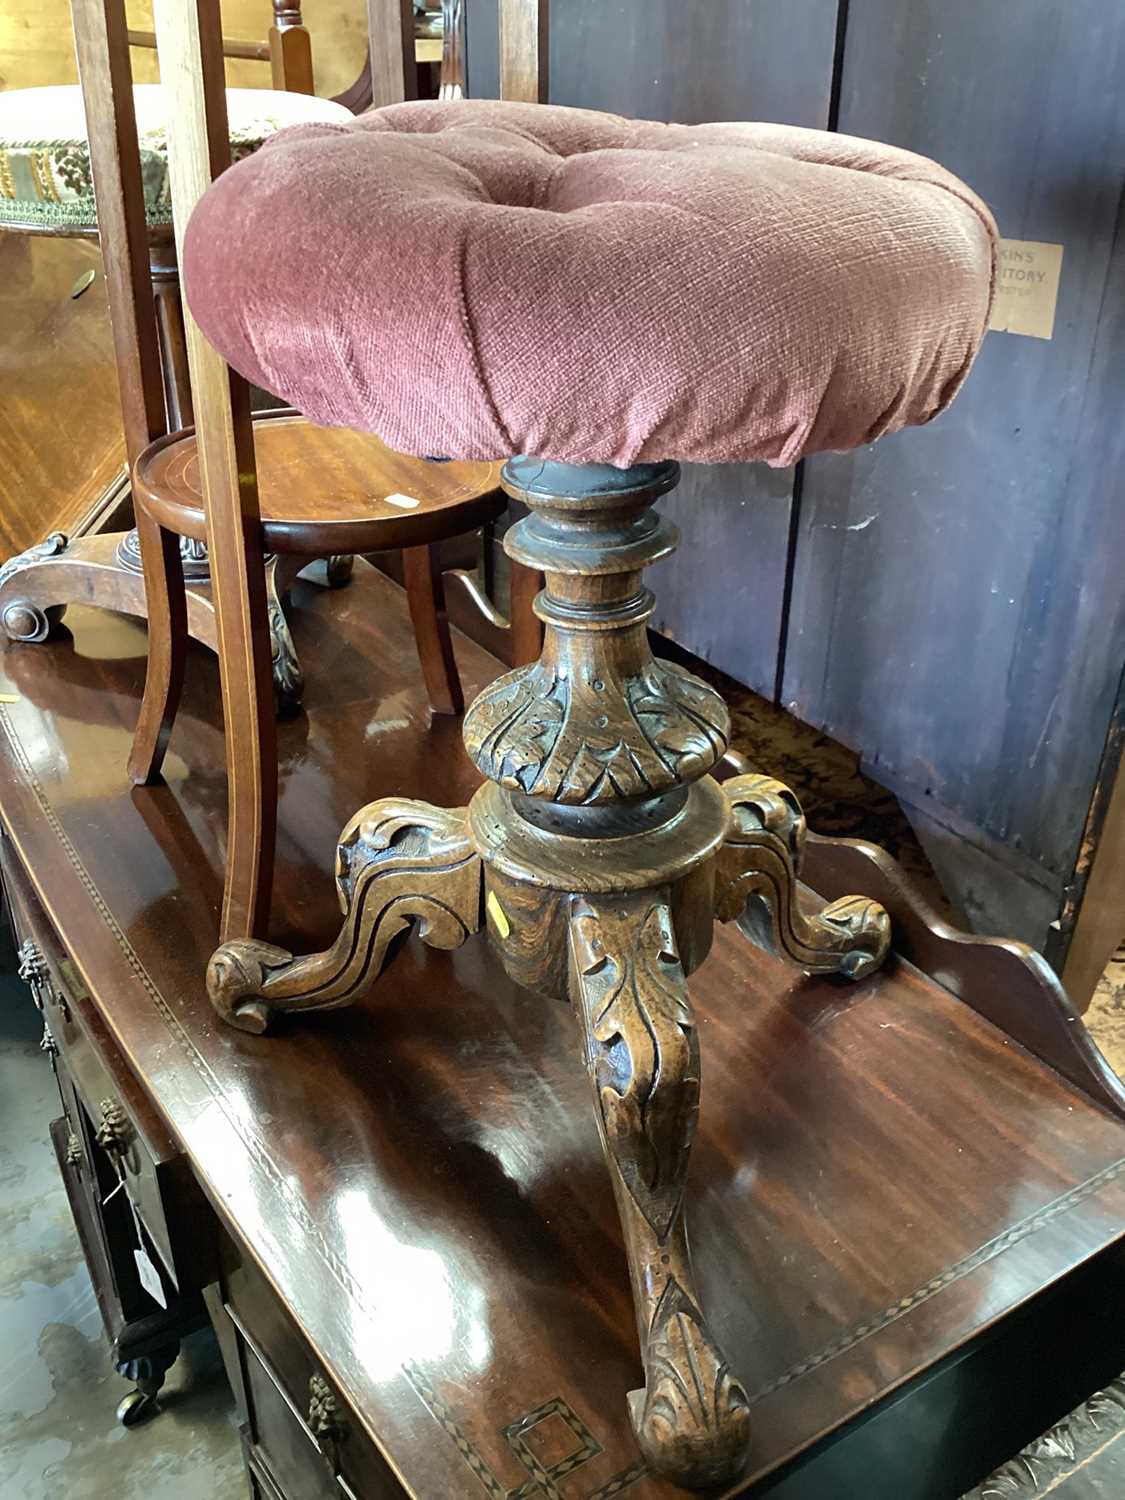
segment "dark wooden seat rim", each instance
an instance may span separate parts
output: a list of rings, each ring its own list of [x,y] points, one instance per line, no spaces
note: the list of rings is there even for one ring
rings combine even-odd
[[[393,452],[372,435],[347,429],[318,427],[291,409],[254,415],[255,450],[264,547],[271,551],[301,554],[366,553],[425,545],[494,521],[508,504],[499,487],[500,464],[462,462],[438,463]],[[200,485],[195,430],[190,427],[157,439],[142,452],[134,470],[133,499],[166,530],[206,542],[207,524]],[[324,453],[360,447],[370,459],[370,515],[362,515],[354,486],[346,494],[333,490],[331,470],[309,459],[306,484],[295,483],[292,467],[282,459],[298,436],[303,445],[317,442]],[[417,509],[399,509],[382,498],[395,492],[418,500]]]

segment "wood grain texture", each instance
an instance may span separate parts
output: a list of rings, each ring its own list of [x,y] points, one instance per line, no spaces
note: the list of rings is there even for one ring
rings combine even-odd
[[[549,1467],[574,1453],[563,1492],[586,1500],[611,1486],[637,1500],[673,1500],[679,1491],[641,1469],[622,1398],[637,1382],[636,1337],[615,1212],[568,1012],[509,983],[479,938],[446,955],[410,942],[371,1001],[261,1039],[218,1029],[200,983],[224,876],[222,738],[213,673],[190,672],[167,785],[131,793],[121,771],[143,673],[144,631],[125,620],[75,609],[72,636],[44,650],[8,649],[0,659],[0,688],[20,700],[0,707],[0,820],[82,970],[107,1025],[236,1238],[249,1270],[229,1286],[250,1319],[249,1272],[272,1284],[355,1423],[357,1453],[372,1435],[416,1495],[500,1496],[532,1481],[537,1454]],[[706,966],[689,980],[706,1083],[687,1187],[696,1277],[717,1333],[747,1392],[755,1434],[749,1467],[728,1496],[795,1457],[1119,1237],[1125,1214],[1125,1129],[939,985],[899,962],[858,990],[828,976],[806,979],[722,929]],[[459,750],[457,725],[429,716],[421,682],[401,666],[414,650],[403,594],[363,568],[349,591],[300,590],[292,620],[308,673],[307,718],[283,726],[277,929],[294,948],[319,947],[339,926],[329,860],[337,830],[372,787],[463,806],[478,780]],[[467,692],[476,692],[500,667],[469,641],[456,641]],[[357,1495],[383,1493],[349,1457],[344,1475]],[[307,1362],[289,1377],[297,1401]]]
[[[7,0],[0,12],[0,90],[77,82],[69,0]],[[363,68],[368,43],[364,6],[356,0],[314,0],[305,17],[310,36],[316,92],[328,98],[350,85]],[[251,44],[257,54],[251,59],[228,55],[225,71],[229,87],[273,88],[267,41],[272,15],[269,0],[222,0],[224,36]],[[155,51],[149,45],[132,51],[133,69],[137,82],[156,82],[159,76]],[[127,11],[131,29],[153,35],[152,0],[131,0]],[[258,58],[258,49],[265,52],[265,61]]]
[[[185,322],[203,488],[207,498],[208,543],[216,611],[227,748],[229,865],[220,924],[222,935],[246,937],[263,932],[270,907],[277,780],[277,764],[264,567],[248,389],[207,341],[185,307]],[[169,95],[169,173],[179,252],[191,210],[214,177],[230,163],[218,0],[187,4],[157,0],[155,18],[164,85]]]
[[[932,155],[970,183],[994,209],[1002,235],[1064,245],[1063,270],[1053,339],[989,334],[966,388],[938,422],[847,455],[815,456],[806,469],[783,700],[794,712],[862,752],[872,776],[907,787],[933,818],[953,817],[1033,859],[1058,890],[1070,878],[1121,669],[1125,600],[1120,587],[1125,545],[1118,477],[1125,459],[1118,372],[1125,358],[1124,100],[1115,82],[1125,67],[1125,12],[1090,0],[1023,7],[940,0],[903,7],[881,0],[849,9],[842,67],[839,128]]]
[[[76,0],[73,13],[97,210],[99,239],[105,271],[127,459],[131,474],[146,445],[166,430],[166,409],[181,404],[173,392],[166,400],[158,322],[150,273],[150,251],[129,58],[124,0]],[[146,610],[152,629],[146,690],[139,715],[130,771],[136,781],[145,782],[159,772],[182,688],[187,636],[187,612],[182,565],[177,538],[161,530],[149,516],[137,516],[137,535],[145,582]]]
[[[502,99],[535,103],[549,103],[548,32],[548,0],[499,0],[499,92]]]
[[[434,545],[406,548],[403,555],[406,591],[423,677],[434,712],[456,715],[462,713],[464,702],[450,632],[439,559]]]
[[[417,76],[414,59],[413,7],[410,0],[367,0],[368,25],[371,71],[371,106],[377,108],[415,97],[417,90]]]
[[[879,900],[891,915],[896,951],[939,981],[957,997],[1125,1122],[1125,1084],[1117,1077],[1089,1035],[1053,970],[1038,952],[1015,940],[981,937],[957,931],[934,913],[893,860],[876,846],[860,840],[822,838],[811,835],[803,873],[819,893],[838,898],[850,890],[863,889]]]
[[[499,464],[456,462],[437,464],[395,452],[374,435],[348,429],[319,427],[298,416],[280,413],[255,422],[255,463],[264,546],[269,550],[301,552],[308,556],[367,552],[418,545],[484,524],[501,513],[505,503],[499,489]],[[175,435],[149,450],[137,473],[138,493],[162,522],[182,535],[205,539],[206,527],[200,454],[196,436]]]
[[[304,23],[298,0],[273,0],[273,21],[268,34],[268,52],[271,68],[271,82],[274,89],[309,94],[315,93],[310,32]]]
[[[98,246],[83,241],[0,233],[0,324],[3,328],[4,357],[0,364],[0,464],[6,477],[0,517],[0,559],[18,555],[56,529],[69,534],[79,530],[106,490],[123,471],[125,456],[104,278]],[[80,278],[91,271],[95,280],[78,298],[70,293]]]

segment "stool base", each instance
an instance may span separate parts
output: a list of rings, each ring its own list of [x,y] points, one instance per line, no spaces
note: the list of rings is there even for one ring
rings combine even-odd
[[[649,507],[679,476],[674,464],[580,468],[517,459],[504,466],[503,487],[533,512],[505,538],[512,559],[547,576],[535,609],[546,628],[539,661],[498,678],[466,711],[463,739],[487,780],[467,809],[441,810],[422,802],[385,798],[362,809],[345,828],[337,850],[335,880],[345,918],[338,939],[323,953],[301,956],[253,939],[224,943],[210,960],[206,986],[218,1013],[232,1025],[261,1033],[275,1014],[348,1006],[371,987],[399,939],[413,925],[430,946],[454,949],[482,926],[509,976],[535,992],[573,1006],[629,1262],[645,1385],[627,1398],[639,1446],[651,1468],[689,1487],[705,1487],[731,1480],[744,1464],[750,1437],[749,1402],[707,1322],[693,1274],[685,1218],[685,1194],[700,1097],[700,1051],[686,977],[707,958],[716,916],[779,948],[807,969],[860,978],[880,963],[889,945],[889,920],[879,904],[847,896],[816,916],[804,912],[796,892],[805,821],[790,791],[765,776],[741,776],[721,787],[709,774],[727,750],[729,723],[723,700],[698,678],[653,658],[645,631],[654,600],[641,583],[642,568],[673,549],[676,534]]]

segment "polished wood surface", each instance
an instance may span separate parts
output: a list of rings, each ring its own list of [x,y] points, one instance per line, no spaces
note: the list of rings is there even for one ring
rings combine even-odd
[[[497,517],[506,505],[499,491],[499,464],[463,462],[436,463],[395,452],[373,434],[316,425],[299,416],[277,416],[256,424],[255,450],[261,520],[267,549],[326,555],[422,545],[457,530],[469,530]],[[207,535],[196,435],[175,434],[151,448],[136,472],[137,490],[162,525],[201,540]]]
[[[0,367],[0,464],[5,475],[4,502],[0,512],[0,560],[22,553],[56,527],[68,533],[77,529],[121,471],[125,461],[105,285],[98,247],[83,241],[0,233],[0,325],[4,349]],[[73,295],[77,283],[91,272],[94,280],[78,296]]]
[[[801,873],[818,892],[833,899],[859,888],[879,901],[890,914],[898,954],[933,976],[952,993],[1086,1093],[1092,1099],[1125,1121],[1125,1086],[1099,1050],[1055,972],[1038,952],[1021,941],[979,936],[954,929],[933,911],[893,859],[876,846],[861,840],[810,836]]]
[[[641,1473],[622,1398],[640,1375],[619,1231],[567,1009],[534,998],[507,980],[480,939],[447,956],[411,942],[368,1002],[261,1039],[217,1026],[201,984],[223,882],[225,789],[216,679],[196,647],[167,764],[168,786],[131,790],[122,769],[143,676],[144,632],[126,620],[73,610],[73,640],[5,651],[0,690],[19,699],[0,706],[0,817],[111,1029],[240,1242],[264,1270],[349,1404],[418,1497],[500,1495],[529,1481],[536,1453],[549,1466],[594,1441],[564,1494],[670,1498],[680,1492]],[[1120,1236],[1125,1208],[1125,1130],[934,981],[898,960],[857,988],[830,977],[807,979],[721,929],[708,964],[691,980],[706,1084],[688,1188],[697,1275],[718,1333],[751,1398],[755,1437],[748,1474],[764,1473]],[[402,593],[366,568],[344,594],[297,588],[293,630],[308,667],[307,717],[281,726],[281,825],[275,905],[278,936],[300,949],[323,943],[339,923],[329,862],[339,827],[363,798],[383,791],[463,804],[479,780],[461,750],[458,724],[430,714],[421,682],[401,670],[413,647]],[[499,664],[459,636],[454,640],[467,690],[476,692]]]

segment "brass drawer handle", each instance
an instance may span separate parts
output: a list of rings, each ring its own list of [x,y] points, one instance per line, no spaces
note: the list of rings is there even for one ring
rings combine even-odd
[[[49,972],[41,951],[32,939],[28,937],[21,945],[18,951],[18,976],[30,988],[36,1007],[42,1011],[45,999],[50,995]]]
[[[83,1164],[83,1152],[80,1140],[75,1131],[70,1131],[68,1135],[65,1157],[66,1165],[77,1168]]]
[[[95,1131],[95,1141],[110,1157],[124,1157],[128,1148],[131,1126],[128,1117],[119,1102],[111,1098],[105,1098],[100,1103],[99,1108],[101,1117]]]
[[[309,1381],[309,1401],[307,1425],[318,1441],[334,1443],[345,1437],[346,1428],[335,1396],[325,1380],[318,1374],[313,1374]]]

